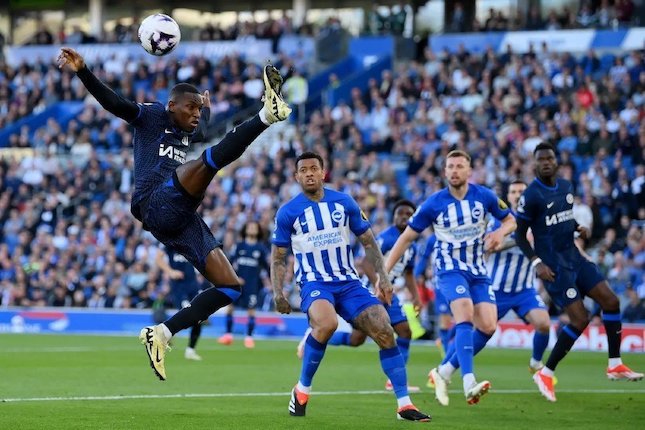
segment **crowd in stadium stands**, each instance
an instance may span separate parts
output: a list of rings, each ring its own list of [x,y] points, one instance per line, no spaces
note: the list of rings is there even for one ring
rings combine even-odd
[[[389,223],[392,203],[403,196],[418,203],[442,186],[441,165],[448,150],[458,146],[473,156],[473,181],[493,187],[501,197],[511,179],[533,180],[532,151],[540,140],[549,141],[560,150],[562,176],[574,182],[577,196],[574,211],[579,222],[592,228],[593,236],[586,249],[620,295],[627,320],[645,319],[645,64],[644,52],[630,52],[616,57],[589,52],[580,57],[550,52],[545,45],[528,54],[515,53],[472,55],[463,49],[455,54],[426,52],[426,59],[384,72],[380,80],[371,80],[366,91],[355,89],[347,100],[312,113],[307,123],[292,136],[280,135],[263,152],[234,163],[214,180],[199,211],[228,251],[238,238],[237,232],[248,219],[257,219],[266,231],[271,231],[275,209],[300,191],[293,178],[295,155],[306,148],[322,153],[327,163],[329,186],[352,194],[369,216],[377,233]],[[11,146],[36,148],[35,156],[0,163],[0,299],[2,305],[32,305],[148,308],[168,290],[168,280],[154,266],[157,242],[129,215],[129,203],[132,190],[131,129],[90,102],[81,115],[63,129],[53,121],[28,140],[27,133],[11,139]],[[120,82],[113,75],[124,66],[105,60],[98,75],[129,97],[142,101],[160,97],[160,90],[181,79],[212,89],[215,115],[219,105],[242,103],[247,98],[240,74],[253,72],[241,60],[231,58],[217,65],[196,58],[188,68],[172,66],[147,69],[134,65]],[[0,87],[0,109],[6,105],[7,89],[27,100],[34,91],[41,91],[42,104],[67,97],[84,98],[78,81],[48,65],[37,71],[18,71]],[[42,79],[47,87],[42,90],[29,87]],[[268,288],[264,309],[271,307]]]

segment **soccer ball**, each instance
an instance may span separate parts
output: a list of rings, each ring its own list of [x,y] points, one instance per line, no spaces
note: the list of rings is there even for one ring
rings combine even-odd
[[[181,38],[180,28],[174,19],[167,15],[163,14],[155,14],[147,17],[141,22],[138,31],[138,37],[143,48],[149,53],[156,56],[163,56],[173,51],[178,44]]]

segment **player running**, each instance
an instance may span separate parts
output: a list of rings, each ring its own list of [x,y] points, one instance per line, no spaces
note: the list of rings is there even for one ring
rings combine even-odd
[[[106,110],[130,123],[135,129],[133,142],[135,186],[130,211],[161,243],[181,254],[214,286],[205,290],[193,299],[190,306],[182,309],[162,324],[143,328],[139,337],[146,350],[151,367],[160,380],[166,380],[165,355],[169,341],[174,334],[207,319],[216,310],[229,304],[240,296],[241,282],[211,231],[196,211],[209,184],[218,171],[240,157],[249,145],[271,124],[287,119],[291,110],[280,94],[283,79],[272,65],[265,66],[263,75],[265,85],[264,106],[257,115],[232,130],[217,145],[206,149],[198,160],[186,161],[187,152],[191,143],[203,139],[210,116],[210,97],[208,91],[201,95],[195,86],[184,83],[177,84],[172,89],[166,106],[160,103],[135,103],[124,98],[105,85],[88,69],[82,56],[71,48],[63,48],[58,58],[59,67],[67,67],[76,73],[86,88]]]
[[[498,249],[505,237],[515,230],[515,219],[504,202],[497,198],[489,188],[467,183],[471,173],[471,158],[466,152],[455,150],[446,155],[445,173],[449,186],[431,196],[419,207],[388,256],[385,265],[387,271],[391,270],[396,262],[425,229],[432,225],[437,238],[434,263],[438,287],[449,302],[456,323],[455,350],[462,368],[464,394],[469,404],[476,404],[488,391],[491,385],[488,380],[477,384],[473,370],[473,349],[481,338],[473,336],[473,320],[477,323],[477,332],[490,336],[495,332],[497,318],[495,298],[484,262],[484,253]],[[450,374],[434,368],[430,373],[434,381],[436,397],[443,406],[449,403],[447,386],[450,381]],[[500,228],[486,235],[487,217],[489,213],[502,221]]]
[[[518,221],[517,242],[524,255],[531,260],[531,265],[542,280],[554,304],[566,312],[571,322],[562,330],[544,368],[534,374],[533,378],[541,393],[550,401],[556,401],[553,378],[556,367],[568,352],[589,323],[589,314],[583,303],[583,298],[588,295],[601,306],[607,336],[609,361],[606,373],[610,380],[643,380],[643,374],[635,372],[622,363],[620,352],[622,325],[618,298],[611,289],[596,265],[582,256],[574,244],[574,234],[577,230],[583,239],[589,235],[588,229],[577,224],[573,215],[574,190],[571,182],[557,177],[558,166],[554,148],[546,143],[539,143],[534,152],[536,163],[536,178],[528,187],[519,200],[517,211]],[[529,227],[533,235],[535,248],[528,242],[527,233]]]
[[[294,255],[296,280],[300,287],[301,309],[307,314],[312,330],[305,342],[300,379],[292,391],[288,412],[293,416],[304,416],[311,392],[312,380],[324,356],[327,343],[338,326],[337,314],[372,338],[381,349],[379,355],[383,371],[392,382],[398,405],[397,418],[406,420],[428,422],[431,418],[414,407],[408,394],[405,361],[397,346],[387,313],[381,302],[361,284],[354,263],[350,240],[350,231],[356,235],[365,249],[365,258],[374,268],[377,274],[375,289],[385,303],[391,304],[392,286],[383,268],[383,257],[370,228],[370,224],[356,202],[349,195],[323,187],[325,173],[322,156],[307,151],[297,158],[295,176],[303,192],[282,206],[277,213],[273,238],[271,274],[276,310],[287,315],[292,309],[283,292],[287,268],[286,257],[290,246]]]

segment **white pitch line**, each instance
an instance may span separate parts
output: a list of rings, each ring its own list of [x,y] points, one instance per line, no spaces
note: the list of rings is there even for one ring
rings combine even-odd
[[[221,398],[244,397],[288,397],[291,392],[261,392],[259,393],[197,393],[175,394],[147,394],[100,396],[85,396],[51,397],[13,398],[0,399],[4,403],[33,402],[66,401],[104,401],[121,400],[144,399],[166,399],[189,398]],[[603,394],[645,394],[645,389],[628,390],[614,389],[592,389],[570,390],[558,390],[558,393]],[[363,390],[361,391],[332,391],[314,392],[313,396],[361,395],[365,395],[392,394],[383,390]],[[521,389],[502,389],[498,390],[491,390],[491,394],[539,394],[537,390]],[[451,390],[451,393],[459,393],[462,391],[456,390]]]

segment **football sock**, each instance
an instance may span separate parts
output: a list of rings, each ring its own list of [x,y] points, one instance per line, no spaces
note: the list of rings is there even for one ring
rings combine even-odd
[[[533,345],[532,358],[539,363],[542,359],[545,351],[548,345],[550,336],[548,332],[544,333],[538,331],[534,332]]]
[[[485,346],[488,341],[492,336],[484,333],[477,329],[473,331],[473,339],[472,343],[473,349],[473,356],[479,353]],[[454,368],[459,368],[459,362],[457,354],[455,352],[449,360]]]
[[[408,396],[407,377],[406,373],[405,362],[397,346],[387,349],[381,349],[379,352],[379,356],[382,369],[391,382],[397,399]]]
[[[448,347],[445,350],[445,355],[441,363],[442,365],[450,362],[451,359],[456,352],[456,343],[453,339],[453,341],[449,343]]]
[[[217,310],[231,303],[241,295],[241,288],[238,284],[233,286],[219,287],[211,287],[203,291],[199,294],[191,301],[190,306],[183,308],[167,320],[164,323],[173,335],[182,330],[203,321],[207,320],[209,316]]]
[[[476,384],[476,380],[474,374],[472,373],[467,373],[463,374],[462,372],[463,378],[463,384],[464,392],[467,392],[472,386]]]
[[[239,158],[243,154],[246,149],[268,126],[264,124],[258,115],[255,116],[234,128],[233,130],[229,131],[219,143],[205,150],[202,154],[201,158],[204,164],[213,170],[218,171]]]
[[[194,349],[196,345],[202,330],[202,325],[199,323],[192,326],[190,334],[189,345],[190,348]]]
[[[603,312],[602,318],[606,332],[608,344],[608,358],[615,358],[620,357],[621,335],[622,328],[621,317],[619,312],[612,313],[608,312]]]
[[[440,329],[439,331],[439,335],[444,351],[448,352],[447,351],[449,347],[450,339],[449,334],[450,336],[450,329]]]
[[[331,337],[328,342],[329,345],[350,345],[350,339],[351,333],[339,331],[336,331]]]
[[[456,369],[450,362],[446,362],[448,363],[442,364],[440,365],[438,369],[438,373],[445,379],[449,381],[451,378]]]
[[[545,366],[548,370],[554,371],[559,363],[569,351],[581,333],[574,327],[570,325],[566,325],[562,330],[552,351]]]
[[[473,325],[469,322],[464,322],[457,324],[455,339],[455,347],[456,353],[460,367],[461,367],[462,375],[473,373],[473,357],[474,353],[473,348]]]
[[[406,338],[398,337],[396,340],[397,345],[405,363],[407,364],[409,356],[409,352],[411,340]]]
[[[256,321],[255,316],[249,316],[248,319],[247,332],[247,336],[252,336],[255,328],[255,325]]]
[[[310,387],[312,382],[313,377],[316,372],[325,353],[326,345],[318,342],[310,333],[305,342],[300,381],[301,385],[305,387]]]
[[[225,318],[226,329],[225,333],[232,333],[233,329],[234,318],[233,314],[227,314]]]

